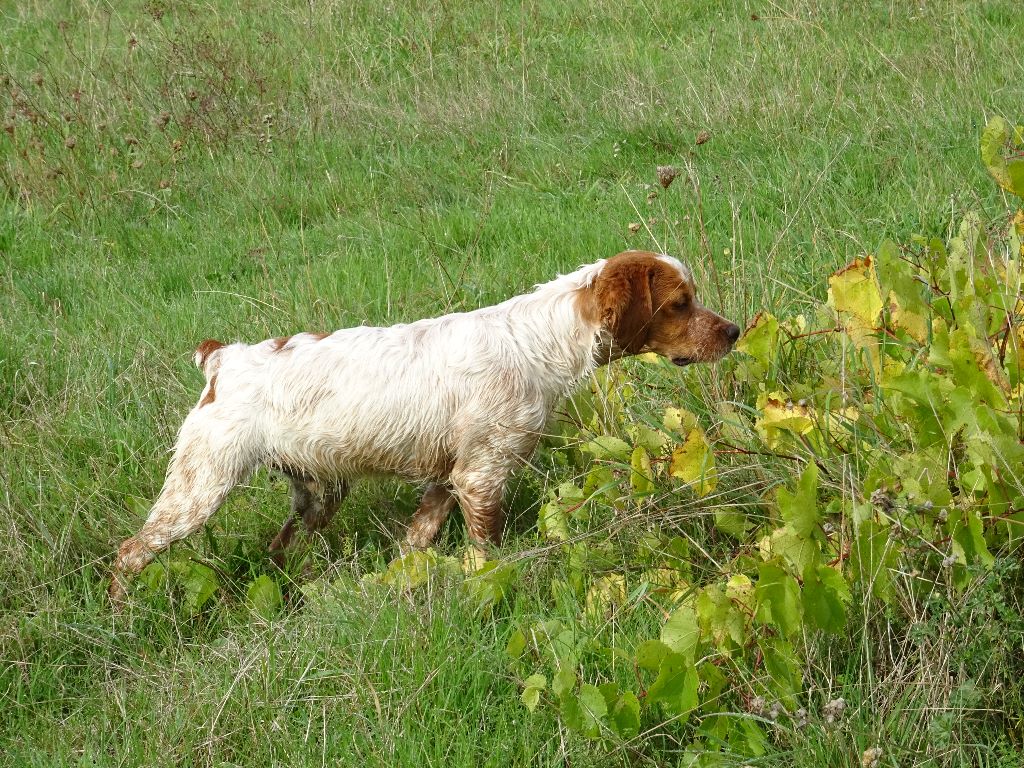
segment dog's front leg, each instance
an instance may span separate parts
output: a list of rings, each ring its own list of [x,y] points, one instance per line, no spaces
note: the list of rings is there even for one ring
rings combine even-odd
[[[511,468],[506,462],[483,462],[481,466],[464,467],[457,464],[451,475],[451,480],[466,522],[469,535],[477,549],[483,551],[487,545],[500,545],[504,530],[505,520],[502,506],[504,490]]]

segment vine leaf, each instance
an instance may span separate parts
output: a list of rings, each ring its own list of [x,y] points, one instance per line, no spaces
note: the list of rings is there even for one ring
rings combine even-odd
[[[670,468],[670,475],[682,480],[693,488],[698,496],[705,496],[712,492],[717,485],[717,474],[714,455],[702,429],[695,426],[690,432],[683,444],[675,449],[672,456]]]
[[[847,612],[846,606],[851,600],[850,589],[843,575],[837,570],[826,565],[820,565],[805,571],[802,593],[804,614],[809,624],[832,634],[839,634],[846,626]]]
[[[817,506],[818,470],[817,465],[811,462],[806,467],[800,477],[796,491],[792,492],[783,487],[779,487],[777,493],[778,506],[783,520],[791,526],[798,537],[811,538],[819,527],[820,517]]]
[[[771,563],[760,564],[758,571],[758,580],[755,589],[757,603],[756,618],[764,624],[776,626],[786,637],[793,637],[799,633],[802,627],[802,610],[800,596],[800,588],[795,578],[790,575],[782,568]]]
[[[662,643],[672,651],[692,658],[700,637],[700,632],[697,614],[692,607],[684,605],[676,609],[662,628],[661,637]]]

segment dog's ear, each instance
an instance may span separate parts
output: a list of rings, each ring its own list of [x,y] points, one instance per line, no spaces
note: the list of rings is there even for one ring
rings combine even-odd
[[[602,327],[611,334],[617,347],[627,354],[638,354],[646,345],[653,313],[653,284],[655,275],[653,266],[640,260],[628,260],[617,263],[612,259],[598,278],[596,288],[598,306],[600,310]]]

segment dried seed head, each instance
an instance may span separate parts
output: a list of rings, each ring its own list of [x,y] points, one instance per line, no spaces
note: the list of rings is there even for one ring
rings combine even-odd
[[[140,159],[136,159],[138,160],[133,161],[131,165],[132,169],[140,169],[143,165],[143,161]]]
[[[880,747],[873,747],[864,751],[861,762],[862,768],[878,768],[883,751]]]
[[[170,188],[171,184],[170,180],[163,179],[160,180],[158,185],[160,190],[165,190]]]
[[[167,111],[161,111],[158,116],[154,118],[154,123],[158,129],[163,129],[167,126],[170,121],[171,117],[170,113]]]
[[[826,703],[822,710],[827,723],[831,724],[842,717],[846,707],[846,701],[842,698],[836,698]]]
[[[695,141],[696,145],[701,145],[707,142],[711,137],[710,131],[705,130],[701,130],[697,135]]]
[[[70,149],[74,149],[77,143],[76,137],[72,135],[73,136],[68,136],[65,140],[64,144],[66,148]]]
[[[639,232],[641,228],[641,224],[637,222],[633,222],[628,225],[629,232],[632,234],[635,234]]]
[[[30,79],[32,83],[38,87],[42,86],[44,82],[44,79],[41,73],[37,72],[32,75]]]
[[[666,189],[670,186],[678,174],[678,170],[671,165],[657,166],[657,176],[659,184]]]

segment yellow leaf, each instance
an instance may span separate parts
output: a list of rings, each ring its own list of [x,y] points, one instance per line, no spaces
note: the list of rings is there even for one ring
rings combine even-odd
[[[846,327],[875,328],[883,303],[872,257],[868,255],[861,259],[856,259],[846,266],[829,277],[828,304],[840,314],[840,319]]]
[[[775,317],[767,312],[759,312],[750,323],[740,339],[735,346],[736,350],[750,355],[764,365],[770,364],[776,356],[779,333],[779,323]]]
[[[671,476],[678,478],[691,485],[698,496],[704,496],[712,492],[717,485],[717,475],[714,454],[707,441],[704,431],[699,427],[693,427],[682,446],[677,447],[673,453],[670,468]]]
[[[642,446],[638,445],[634,449],[631,458],[630,484],[634,492],[640,495],[650,494],[654,489],[652,464],[648,453]]]
[[[753,583],[749,577],[743,574],[734,574],[728,580],[726,584],[726,596],[744,608],[748,608],[751,606],[754,587]]]
[[[612,573],[595,579],[588,591],[586,597],[586,613],[593,618],[603,618],[609,608],[623,604],[626,599],[626,584],[624,575]]]
[[[672,407],[665,408],[663,419],[663,424],[666,430],[680,434],[685,434],[696,425],[696,417],[692,413],[685,409]]]
[[[461,569],[464,574],[469,575],[476,573],[486,564],[486,554],[475,546],[468,546],[465,552],[462,561]]]
[[[762,413],[755,423],[755,428],[769,448],[777,448],[783,432],[788,432],[797,435],[804,435],[812,431],[814,427],[813,411],[806,405],[795,404],[779,392],[759,395],[757,404]]]
[[[927,319],[921,314],[903,308],[894,292],[890,292],[889,305],[893,325],[904,330],[916,341],[921,344],[926,343],[928,338],[928,326]]]
[[[661,361],[662,357],[653,352],[649,352],[637,356],[639,360],[643,361],[647,363],[657,363]]]

